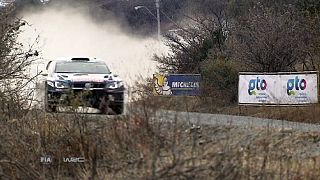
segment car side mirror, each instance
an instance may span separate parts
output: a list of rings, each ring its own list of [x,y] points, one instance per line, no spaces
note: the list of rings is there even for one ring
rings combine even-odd
[[[50,65],[52,62],[53,61],[49,61],[46,66],[46,70],[48,70]]]
[[[39,71],[41,72],[37,75],[46,76],[48,76],[48,74],[45,70],[45,72],[43,71]]]

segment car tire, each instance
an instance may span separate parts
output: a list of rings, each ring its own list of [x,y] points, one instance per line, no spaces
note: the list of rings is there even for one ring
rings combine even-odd
[[[45,111],[48,112],[57,112],[57,106],[49,103],[48,101],[48,97],[47,84],[45,84],[45,94],[44,101]]]
[[[51,105],[47,105],[46,110],[48,112],[57,112],[57,106]]]
[[[123,113],[124,109],[124,105],[122,104],[120,105],[116,105],[112,107],[111,107],[116,114],[119,115]]]
[[[46,98],[45,99],[45,108],[46,112],[57,112],[57,106],[49,103],[47,98]],[[47,97],[47,93],[46,92],[46,97]]]
[[[105,97],[104,96],[100,103],[99,108],[99,109],[101,113],[102,114],[115,115],[119,115],[123,113],[124,106],[123,102],[122,104],[114,104],[114,102],[111,102]]]

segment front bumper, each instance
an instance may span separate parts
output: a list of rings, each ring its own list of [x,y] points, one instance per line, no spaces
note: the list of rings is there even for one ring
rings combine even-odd
[[[47,95],[47,103],[51,105],[71,105],[75,104],[88,106],[92,107],[97,108],[101,105],[100,104],[106,102],[104,101],[108,101],[111,103],[115,105],[123,105],[124,101],[124,88],[114,89],[110,89],[92,88],[87,90],[85,89],[50,89],[48,86]]]

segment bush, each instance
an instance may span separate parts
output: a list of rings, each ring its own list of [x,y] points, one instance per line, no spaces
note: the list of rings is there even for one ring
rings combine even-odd
[[[38,52],[32,50],[36,44],[31,45],[29,49],[25,51],[25,47],[17,41],[18,35],[22,32],[21,28],[27,24],[24,20],[18,19],[14,17],[14,7],[9,6],[0,10],[0,88],[0,115],[5,116],[20,115],[16,112],[21,112],[22,109],[30,94],[22,91],[27,87],[31,79],[27,70],[31,64],[35,59],[31,57],[38,55]]]
[[[237,100],[237,90],[238,74],[238,70],[234,62],[221,57],[216,59],[210,58],[202,63],[202,67],[203,87],[202,85],[203,91],[204,96],[213,98],[214,104],[219,105],[229,105],[235,103]]]

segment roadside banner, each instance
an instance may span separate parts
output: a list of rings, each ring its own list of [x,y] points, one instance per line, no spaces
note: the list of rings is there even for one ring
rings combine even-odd
[[[287,73],[282,72],[280,73],[246,73],[242,72],[244,73],[239,73],[239,80],[238,99],[239,105],[243,104],[282,105],[302,105],[307,104],[318,103],[318,72]]]
[[[316,74],[293,74],[291,75],[282,75],[281,78],[281,85],[283,85],[278,88],[281,89],[282,94],[281,92],[280,104],[303,104],[314,103],[318,103],[318,75]]]
[[[181,95],[190,96],[196,96],[200,94],[200,89],[201,75],[199,74],[170,74],[164,75],[158,74],[154,74],[153,77],[153,94],[157,96],[162,95],[168,95],[177,96]]]
[[[250,104],[258,103],[263,104],[274,104],[278,103],[277,94],[277,89],[275,83],[275,82],[279,81],[279,76],[275,75],[252,75],[248,74],[250,75],[240,75],[239,78],[239,103]]]

